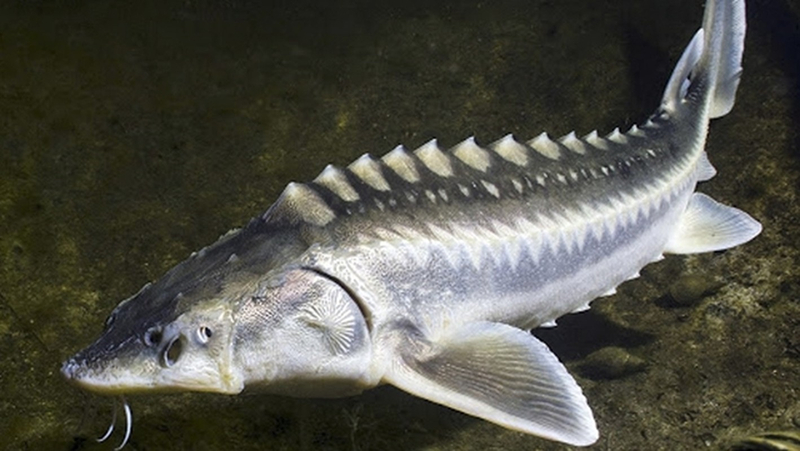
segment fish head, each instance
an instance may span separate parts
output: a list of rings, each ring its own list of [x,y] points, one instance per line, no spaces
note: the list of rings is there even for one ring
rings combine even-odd
[[[140,392],[198,391],[234,394],[241,392],[246,385],[288,395],[335,396],[363,391],[371,357],[371,345],[367,320],[354,294],[333,277],[304,266],[300,260],[306,248],[295,233],[262,232],[257,225],[232,235],[197,253],[172,269],[160,279],[119,304],[108,317],[103,331],[96,341],[66,361],[61,371],[68,381],[82,388],[102,394],[117,395]]]
[[[61,371],[68,381],[82,388],[103,394],[116,395],[139,392],[172,391],[199,391],[237,394],[244,387],[232,363],[233,315],[234,305],[240,298],[247,297],[260,276],[275,266],[273,257],[284,258],[273,249],[285,243],[278,238],[267,239],[251,228],[230,232],[212,245],[197,252],[170,270],[154,283],[145,285],[138,293],[121,302],[111,313],[99,338],[64,363]]]
[[[179,295],[167,302],[159,298],[164,295],[149,284],[136,295],[122,302],[107,319],[103,333],[96,341],[63,364],[62,373],[71,383],[94,392],[113,395],[140,392],[167,391],[200,391],[226,393],[238,393],[243,387],[231,364],[231,333],[233,326],[230,303],[208,293]],[[191,297],[204,298],[187,302]]]

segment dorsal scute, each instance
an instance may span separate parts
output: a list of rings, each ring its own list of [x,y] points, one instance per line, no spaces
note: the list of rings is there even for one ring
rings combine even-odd
[[[305,223],[320,227],[323,227],[335,219],[336,215],[334,211],[315,189],[306,184],[291,182],[286,187],[276,203],[262,216],[263,220],[269,222],[285,222],[291,224]]]
[[[381,168],[381,164],[369,154],[364,154],[348,166],[348,170],[354,174],[365,183],[377,191],[389,191],[390,187],[383,174]]]
[[[582,140],[587,143],[596,148],[603,150],[609,150],[610,148],[608,141],[606,139],[599,136],[596,130],[594,130],[582,138]]]
[[[420,177],[416,162],[413,156],[401,145],[399,145],[381,158],[384,164],[396,173],[400,177],[408,183],[416,183],[420,181]]]
[[[628,140],[626,136],[621,133],[618,127],[611,132],[606,136],[606,139],[615,143],[625,145],[623,144],[628,144]]]
[[[552,160],[557,160],[561,157],[561,152],[558,144],[550,138],[546,132],[542,132],[541,134],[527,142],[528,145],[542,155]]]
[[[332,192],[341,199],[346,202],[353,202],[357,201],[361,198],[358,193],[351,184],[346,175],[341,169],[329,164],[314,180],[313,182],[326,188]]]
[[[587,144],[582,140],[577,137],[574,131],[572,131],[559,139],[559,142],[571,151],[576,153],[580,155],[586,155],[587,151]]]
[[[635,124],[633,124],[627,133],[627,135],[633,136],[639,138],[644,138],[646,137],[646,133],[640,128]]]
[[[470,137],[453,147],[449,152],[469,167],[480,172],[487,172],[492,164],[491,156],[489,152],[481,147],[475,142],[474,137]]]
[[[529,162],[528,149],[526,145],[515,140],[512,134],[509,134],[489,145],[489,147],[503,159],[520,167],[526,167]]]
[[[450,177],[454,175],[452,164],[449,156],[439,147],[436,139],[432,139],[425,144],[415,150],[414,153],[427,169],[441,177]]]

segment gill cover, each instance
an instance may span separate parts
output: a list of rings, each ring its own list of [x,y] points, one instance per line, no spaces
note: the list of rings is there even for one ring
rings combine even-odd
[[[291,269],[263,284],[258,294],[243,302],[236,313],[235,346],[235,358],[247,385],[270,392],[298,396],[334,397],[358,393],[374,385],[369,375],[372,347],[366,320],[358,304],[343,286],[327,276],[308,269]]]

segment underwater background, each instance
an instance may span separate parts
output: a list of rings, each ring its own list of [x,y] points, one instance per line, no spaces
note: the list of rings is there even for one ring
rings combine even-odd
[[[657,105],[673,66],[702,20],[701,0],[384,1],[346,0],[10,1],[0,2],[0,450],[110,450],[122,440],[119,428],[107,443],[94,443],[111,421],[112,399],[88,394],[67,384],[58,372],[62,361],[95,339],[112,307],[197,250],[267,209],[289,181],[310,181],[329,163],[345,165],[367,151],[379,157],[401,143],[412,149],[435,137],[445,148],[473,135],[484,145],[509,133],[526,140],[546,130],[552,137],[641,124]],[[698,189],[750,213],[765,226],[756,240],[723,253],[673,257],[646,267],[641,278],[622,285],[617,295],[594,302],[589,312],[563,317],[555,329],[536,330],[575,375],[595,413],[602,438],[590,449],[728,449],[737,438],[768,430],[800,429],[800,202],[800,4],[782,0],[750,0],[743,80],[733,112],[712,123],[706,150],[719,175]],[[129,450],[563,450],[571,447],[508,430],[408,395],[392,387],[381,387],[352,398],[330,400],[198,394],[130,396],[135,419]]]

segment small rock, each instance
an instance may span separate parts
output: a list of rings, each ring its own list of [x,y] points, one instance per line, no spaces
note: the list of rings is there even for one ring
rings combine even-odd
[[[684,306],[690,306],[696,304],[705,297],[717,291],[723,284],[723,283],[708,275],[700,273],[698,273],[680,275],[669,287],[669,293],[671,298],[677,305]]]
[[[647,365],[644,360],[631,354],[623,348],[617,347],[606,347],[594,352],[590,354],[580,366],[581,373],[586,377],[593,379],[616,379],[643,371]]]

